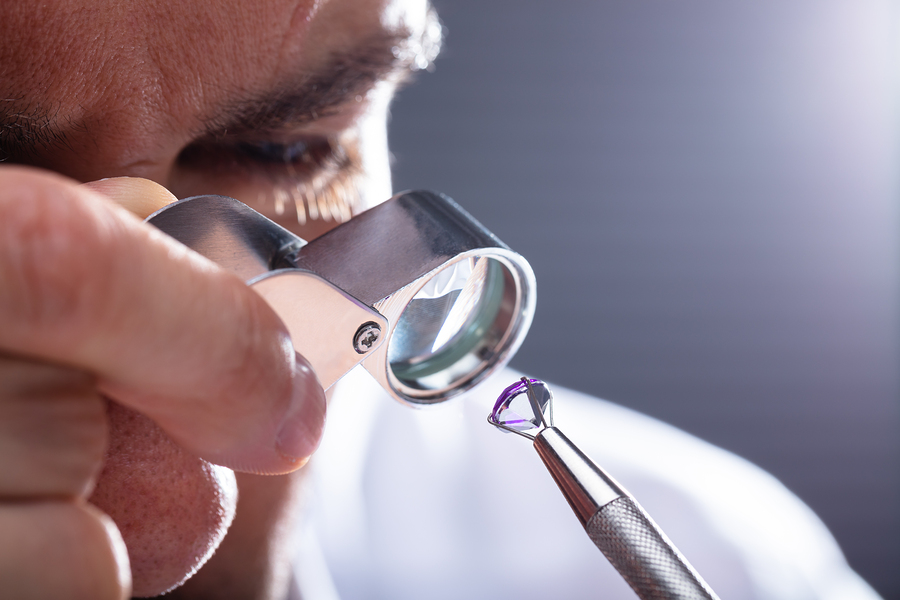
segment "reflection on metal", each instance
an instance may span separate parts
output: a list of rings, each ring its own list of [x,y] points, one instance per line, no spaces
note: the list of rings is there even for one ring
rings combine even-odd
[[[625,494],[619,484],[596,465],[587,457],[565,436],[557,428],[551,427],[540,431],[534,439],[534,446],[554,480],[560,488],[582,525],[586,524],[602,507]]]

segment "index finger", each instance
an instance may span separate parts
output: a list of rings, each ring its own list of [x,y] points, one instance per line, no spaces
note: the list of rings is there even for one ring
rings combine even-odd
[[[63,178],[29,169],[3,168],[0,193],[0,349],[80,367],[96,374],[102,392],[153,419],[179,444],[210,461],[240,470],[275,473],[293,470],[315,449],[324,421],[324,395],[307,363],[295,354],[287,330],[267,304],[238,279],[99,196]]]

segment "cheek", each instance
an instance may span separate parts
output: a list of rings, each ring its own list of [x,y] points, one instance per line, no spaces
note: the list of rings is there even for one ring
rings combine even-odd
[[[158,595],[181,584],[210,557],[223,538],[234,516],[237,494],[234,475],[230,470],[212,465],[181,450],[149,419],[111,402],[108,413],[110,422],[110,443],[105,465],[90,501],[113,519],[120,531],[127,547],[131,564],[134,595],[142,597]]]

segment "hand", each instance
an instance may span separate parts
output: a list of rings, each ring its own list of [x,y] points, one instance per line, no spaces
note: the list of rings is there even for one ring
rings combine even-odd
[[[285,327],[266,303],[237,278],[146,225],[99,194],[60,177],[31,169],[0,167],[0,582],[0,598],[120,598],[129,595],[129,562],[118,530],[111,520],[86,501],[95,486],[110,436],[120,453],[132,448],[153,450],[182,470],[194,464],[194,480],[222,488],[207,495],[213,502],[228,498],[228,477],[193,457],[240,470],[263,473],[285,473],[299,468],[316,447],[324,419],[325,397],[307,363],[295,354]],[[108,478],[130,481],[147,475],[132,463],[110,457],[98,493]],[[159,569],[149,564],[139,578],[135,554],[130,547],[136,593],[157,593],[166,581],[147,581]],[[111,196],[148,197],[147,192],[125,191],[130,184],[100,182],[96,187]],[[136,500],[109,492],[103,497],[112,504]],[[163,486],[151,500],[164,503],[170,492]],[[178,565],[186,576],[195,565]],[[158,518],[172,517],[172,511],[162,510]],[[176,522],[167,531],[183,533]]]

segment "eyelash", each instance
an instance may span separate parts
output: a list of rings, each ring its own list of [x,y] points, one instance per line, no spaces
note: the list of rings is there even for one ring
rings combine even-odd
[[[242,172],[249,177],[263,176],[271,190],[271,198],[261,193],[256,199],[257,208],[272,204],[277,217],[283,215],[288,204],[295,207],[298,224],[305,225],[307,221],[319,220],[345,222],[361,209],[361,201],[355,182],[356,176],[360,173],[359,162],[353,141],[314,136],[285,142],[269,140],[229,140],[225,138],[197,143],[184,150],[179,158],[180,163],[213,171]]]

